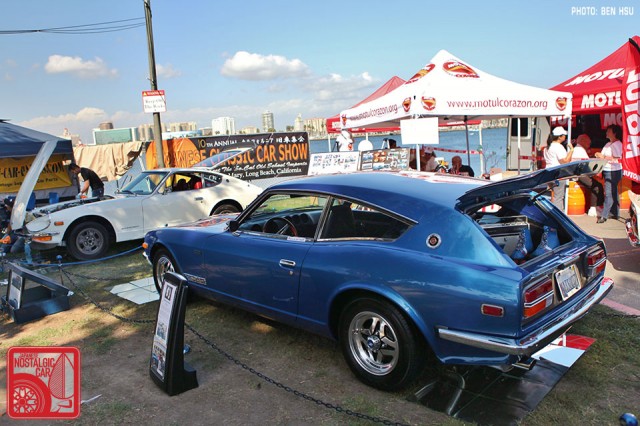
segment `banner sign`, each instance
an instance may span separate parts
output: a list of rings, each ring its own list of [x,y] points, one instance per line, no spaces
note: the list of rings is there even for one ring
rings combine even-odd
[[[14,193],[18,191],[33,162],[33,157],[21,157],[17,158],[4,158],[0,159],[0,193]],[[35,189],[38,190],[65,187],[71,185],[71,180],[66,167],[62,164],[65,159],[65,155],[52,155],[39,177]]]
[[[623,87],[623,117],[626,125],[623,128],[623,155],[622,159],[623,169],[623,176],[640,183],[640,53],[635,46],[629,46],[627,62],[628,66]]]
[[[250,147],[251,149],[221,165],[215,168],[220,172],[244,180],[252,180],[303,175],[307,175],[309,167],[309,144],[307,132],[284,132],[247,135],[215,136],[207,137],[174,139],[163,142],[163,151],[165,166],[170,167],[190,167],[197,163],[223,151],[237,148]],[[148,167],[152,169],[157,167],[155,146],[152,142],[147,150],[146,158]]]

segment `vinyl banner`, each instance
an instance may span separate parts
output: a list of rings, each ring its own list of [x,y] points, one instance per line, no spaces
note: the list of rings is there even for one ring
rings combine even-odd
[[[33,161],[33,157],[21,157],[17,158],[0,158],[0,193],[17,193]],[[47,189],[65,187],[71,185],[71,180],[66,167],[62,164],[65,159],[65,155],[53,155],[49,160],[39,177],[36,185],[35,190]]]
[[[183,138],[163,141],[163,154],[166,167],[189,167],[214,155],[226,150],[247,147],[251,149],[221,165],[215,168],[220,172],[244,180],[252,180],[303,175],[307,175],[310,157],[308,136],[307,132],[284,132],[247,135],[217,136],[194,138]],[[147,164],[150,169],[157,167],[155,148],[152,142],[147,151]]]
[[[622,96],[623,100],[623,116],[625,125],[623,127],[623,155],[622,159],[623,169],[623,176],[640,183],[640,72],[640,53],[637,46],[630,46],[627,61],[627,70],[624,83]]]

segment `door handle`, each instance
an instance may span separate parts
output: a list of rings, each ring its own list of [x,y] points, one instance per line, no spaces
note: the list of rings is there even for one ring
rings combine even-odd
[[[195,200],[198,201],[203,201],[203,197],[195,197]]]
[[[296,266],[296,262],[291,260],[283,259],[282,258],[279,262],[280,266],[288,268],[293,268]]]

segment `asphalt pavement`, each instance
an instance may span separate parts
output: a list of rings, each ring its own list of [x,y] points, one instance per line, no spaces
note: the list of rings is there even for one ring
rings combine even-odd
[[[618,220],[608,219],[605,223],[597,224],[596,219],[585,214],[569,216],[576,224],[589,234],[604,240],[607,251],[607,264],[604,275],[614,279],[614,287],[609,294],[601,303],[628,314],[635,315],[640,315],[640,247],[632,247],[628,240],[625,227],[625,221],[628,217],[628,210],[620,210],[621,216]]]

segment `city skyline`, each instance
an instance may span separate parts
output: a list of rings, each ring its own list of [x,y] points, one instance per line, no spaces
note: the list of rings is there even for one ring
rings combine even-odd
[[[163,123],[195,121],[199,127],[207,127],[215,117],[233,117],[238,130],[252,125],[262,129],[261,115],[265,111],[273,112],[277,131],[295,124],[298,114],[310,118],[328,118],[354,105],[391,77],[411,78],[441,48],[478,68],[499,77],[542,88],[549,88],[592,65],[622,45],[634,32],[640,22],[640,9],[628,0],[594,0],[588,8],[565,1],[515,2],[508,5],[498,1],[441,3],[401,1],[394,4],[327,1],[322,3],[285,1],[270,5],[250,0],[241,3],[175,2],[151,0],[158,88],[165,91],[167,112],[160,115]],[[153,121],[152,116],[143,112],[141,92],[150,88],[143,1],[113,0],[107,8],[96,2],[27,0],[7,3],[3,8],[4,23],[0,36],[3,48],[0,58],[0,92],[4,98],[0,117],[19,125],[58,135],[65,129],[90,141],[92,129],[109,120],[119,127],[132,127]],[[92,25],[80,30],[74,26],[122,21],[126,31],[108,31]]]

